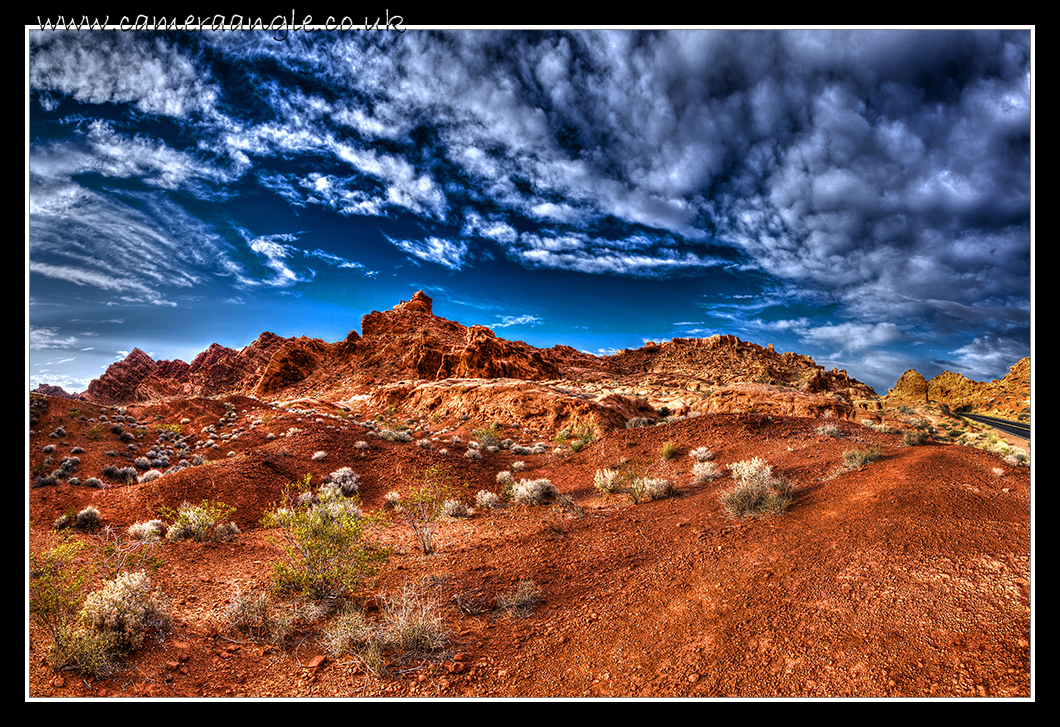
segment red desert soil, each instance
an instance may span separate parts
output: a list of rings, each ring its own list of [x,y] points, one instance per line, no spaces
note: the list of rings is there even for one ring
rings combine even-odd
[[[614,431],[576,453],[516,456],[506,449],[469,462],[462,447],[435,441],[431,449],[369,437],[357,423],[320,415],[283,413],[247,399],[232,399],[239,413],[266,420],[209,456],[220,460],[141,484],[99,490],[62,484],[30,488],[31,548],[47,537],[57,516],[92,503],[117,530],[158,515],[158,508],[212,497],[234,506],[242,535],[227,543],[160,542],[155,582],[173,601],[174,629],[126,659],[117,675],[95,681],[48,669],[44,635],[30,627],[28,693],[31,698],[88,697],[1031,697],[1030,475],[1027,467],[1011,466],[992,453],[955,445],[903,446],[901,436],[837,420],[842,438],[817,433],[822,420],[730,414],[707,415],[656,427]],[[410,584],[435,600],[449,632],[448,647],[430,658],[392,663],[383,674],[366,673],[353,658],[327,659],[320,637],[329,620],[302,622],[282,649],[241,639],[227,631],[222,614],[236,591],[268,585],[276,550],[259,520],[285,484],[312,472],[315,480],[345,465],[360,473],[364,508],[381,509],[386,491],[400,490],[429,464],[444,463],[474,491],[499,489],[494,476],[516,459],[528,463],[527,476],[547,478],[578,507],[514,505],[440,524],[438,553],[425,557],[416,549],[408,525],[394,519],[381,536],[394,550],[365,593],[386,595]],[[81,445],[79,476],[96,476],[122,442],[67,413],[73,408],[94,418],[104,407],[50,398],[50,408],[30,439],[31,467],[39,467],[44,445],[56,444],[55,461]],[[733,486],[726,465],[759,456],[797,486],[795,501],[785,514],[748,521],[731,521],[722,510],[718,493]],[[678,486],[673,498],[635,504],[623,496],[604,496],[593,487],[594,472],[625,459]],[[224,412],[222,402],[203,399],[129,410],[137,416],[171,422],[188,415],[194,432]],[[525,618],[495,615],[494,600],[528,578],[542,590],[543,601]],[[706,484],[691,484],[691,449],[709,447],[724,476]],[[853,471],[842,468],[844,450],[879,445],[883,458]],[[665,441],[676,444],[678,457],[664,462],[658,453]],[[61,423],[67,436],[47,437]]]

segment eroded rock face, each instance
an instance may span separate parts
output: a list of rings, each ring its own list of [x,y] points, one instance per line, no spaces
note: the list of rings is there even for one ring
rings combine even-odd
[[[884,398],[893,405],[900,404],[922,404],[928,401],[928,384],[922,375],[913,369],[909,369],[900,377],[893,388],[888,391]]]
[[[986,382],[976,382],[954,372],[946,371],[928,380],[914,370],[907,371],[881,401],[886,406],[923,403],[929,401],[953,408],[967,407],[974,412],[1016,419],[1029,412],[1030,388],[1030,358],[1026,357],[1014,364],[1003,379]]]

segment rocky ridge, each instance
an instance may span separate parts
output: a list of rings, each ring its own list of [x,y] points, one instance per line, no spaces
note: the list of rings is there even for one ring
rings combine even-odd
[[[828,415],[856,420],[858,405],[877,399],[874,390],[835,368],[828,372],[807,356],[778,352],[725,334],[703,339],[677,339],[599,358],[563,345],[542,349],[499,337],[485,325],[466,326],[434,314],[433,300],[421,291],[387,311],[373,311],[362,318],[360,334],[352,330],[344,341],[332,343],[306,337],[284,338],[268,331],[239,352],[215,343],[191,362],[157,361],[138,348],[112,366],[79,397],[85,401],[103,404],[144,402],[172,397],[243,395],[270,401],[314,398],[352,408],[355,402],[367,402],[375,408],[421,416],[455,416],[526,421],[544,429],[586,425],[608,429],[620,427],[634,417],[657,418],[657,409],[672,415],[745,411],[796,416]]]

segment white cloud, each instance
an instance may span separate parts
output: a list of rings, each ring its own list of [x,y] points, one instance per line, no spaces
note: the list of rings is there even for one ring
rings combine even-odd
[[[398,249],[419,259],[441,265],[452,270],[460,270],[465,264],[469,249],[467,243],[460,241],[453,241],[431,236],[423,240],[396,239],[386,236],[387,240]]]

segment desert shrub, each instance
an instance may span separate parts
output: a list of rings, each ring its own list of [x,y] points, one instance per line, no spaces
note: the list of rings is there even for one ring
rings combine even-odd
[[[1003,461],[1010,466],[1029,466],[1029,457],[1025,452],[1014,450],[1013,452],[1003,457]]]
[[[882,458],[882,453],[879,447],[874,446],[864,449],[854,449],[846,450],[843,456],[845,465],[851,469],[856,469],[878,460]]]
[[[790,503],[793,490],[791,484],[785,479],[772,474],[772,467],[757,457],[751,460],[728,465],[737,483],[735,487],[722,493],[721,500],[727,514],[735,518],[751,518],[769,514],[778,514],[784,512]]]
[[[466,484],[459,483],[456,477],[446,468],[439,465],[435,465],[425,469],[418,482],[412,485],[402,497],[400,510],[411,527],[422,552],[426,555],[434,552],[435,544],[434,539],[439,519],[444,513],[445,502],[466,488]]]
[[[152,481],[159,478],[163,476],[162,472],[156,469],[152,469],[145,472],[141,477],[140,475],[139,480],[140,484]]]
[[[500,445],[500,441],[496,435],[497,430],[495,426],[478,428],[474,430],[473,435],[481,445],[487,447]]]
[[[224,522],[236,509],[223,503],[205,500],[198,506],[185,502],[175,511],[165,507],[161,508],[162,516],[171,521],[166,536],[171,541],[191,540],[200,541],[224,541],[239,533],[233,524]]]
[[[540,479],[519,479],[511,488],[511,499],[519,503],[529,505],[539,505],[558,496],[558,491],[548,479]]]
[[[633,417],[627,421],[625,426],[627,429],[638,428],[642,428],[654,425],[656,423],[652,420],[644,417]]]
[[[487,490],[480,490],[476,493],[475,502],[478,507],[489,509],[494,509],[500,506],[500,497],[496,494]]]
[[[496,599],[497,609],[507,615],[517,617],[524,617],[529,615],[535,607],[543,601],[543,593],[533,580],[520,580],[515,589],[498,595]]]
[[[514,461],[510,466],[511,471],[526,471],[527,467],[526,463],[522,461]],[[516,450],[513,448],[513,452]]]
[[[692,468],[692,482],[695,484],[704,484],[717,478],[722,474],[715,463],[708,461],[696,461]]]
[[[504,470],[505,471],[498,472],[495,478],[497,483],[502,486],[510,484],[514,482],[514,477],[510,471]]]
[[[141,571],[123,573],[105,583],[102,589],[89,594],[80,613],[80,619],[85,629],[104,635],[115,652],[124,654],[138,649],[149,631],[167,631],[171,622],[168,600],[158,591],[154,590],[150,577]]]
[[[465,451],[464,456],[467,459],[474,461],[480,461],[482,458],[482,454],[478,450],[473,448],[470,448]]]
[[[928,433],[921,429],[909,429],[904,432],[903,437],[904,443],[908,446],[916,446],[922,444],[927,441]]]
[[[342,494],[347,497],[351,497],[359,491],[359,475],[353,471],[350,467],[344,467],[331,473],[329,478],[331,483],[337,486]]]
[[[601,492],[608,494],[613,494],[617,492],[621,489],[622,478],[621,474],[618,470],[610,469],[599,469],[595,471],[594,480],[594,487]]]
[[[238,590],[224,612],[225,622],[230,629],[241,636],[261,642],[279,644],[285,640],[291,629],[293,618],[279,610],[270,592],[266,590],[261,590],[246,592]]]
[[[383,429],[380,433],[380,437],[387,441],[394,442],[409,442],[413,441],[412,435],[408,432],[404,430]]]
[[[285,487],[284,502],[288,504],[276,508],[264,516],[263,524],[279,531],[278,543],[282,558],[274,566],[275,583],[282,589],[292,589],[315,598],[335,598],[354,589],[376,572],[387,556],[387,550],[364,537],[371,528],[381,523],[381,517],[362,515],[355,498],[344,498],[332,491],[323,492],[317,502],[307,507],[291,506],[309,488],[309,475],[300,482]]]
[[[317,451],[312,455],[311,459],[314,461],[320,461],[326,458],[327,454],[323,451]]]
[[[518,455],[523,456],[528,455],[533,453],[532,448],[521,445],[513,445],[511,448],[512,453]]]
[[[64,642],[68,637],[84,594],[84,589],[89,573],[88,569],[77,564],[76,559],[85,546],[76,540],[66,537],[53,536],[45,547],[30,552],[29,587],[29,610],[34,621],[51,635],[52,651],[61,650]]]
[[[129,526],[127,530],[128,535],[135,540],[142,541],[153,541],[165,536],[168,529],[164,521],[157,519],[145,522],[135,523]]]
[[[454,498],[450,498],[445,500],[442,505],[442,516],[450,518],[465,518],[470,517],[472,513],[466,505],[458,499]]]
[[[834,438],[838,438],[842,436],[842,432],[836,424],[832,423],[826,423],[818,426],[816,430],[818,435]]]
[[[667,441],[660,447],[660,459],[665,460],[663,461],[674,459],[677,455],[677,447],[673,442]]]
[[[696,462],[705,462],[712,459],[714,455],[710,449],[704,446],[693,448],[688,455]]]
[[[630,496],[635,503],[644,500],[657,500],[672,496],[677,492],[669,480],[644,476],[634,478],[630,484]]]
[[[384,501],[387,506],[392,508],[396,508],[400,506],[401,498],[400,493],[396,491],[389,491],[384,497]]]
[[[92,505],[88,505],[77,513],[71,525],[75,528],[81,530],[94,530],[100,525],[101,517],[99,511]]]

